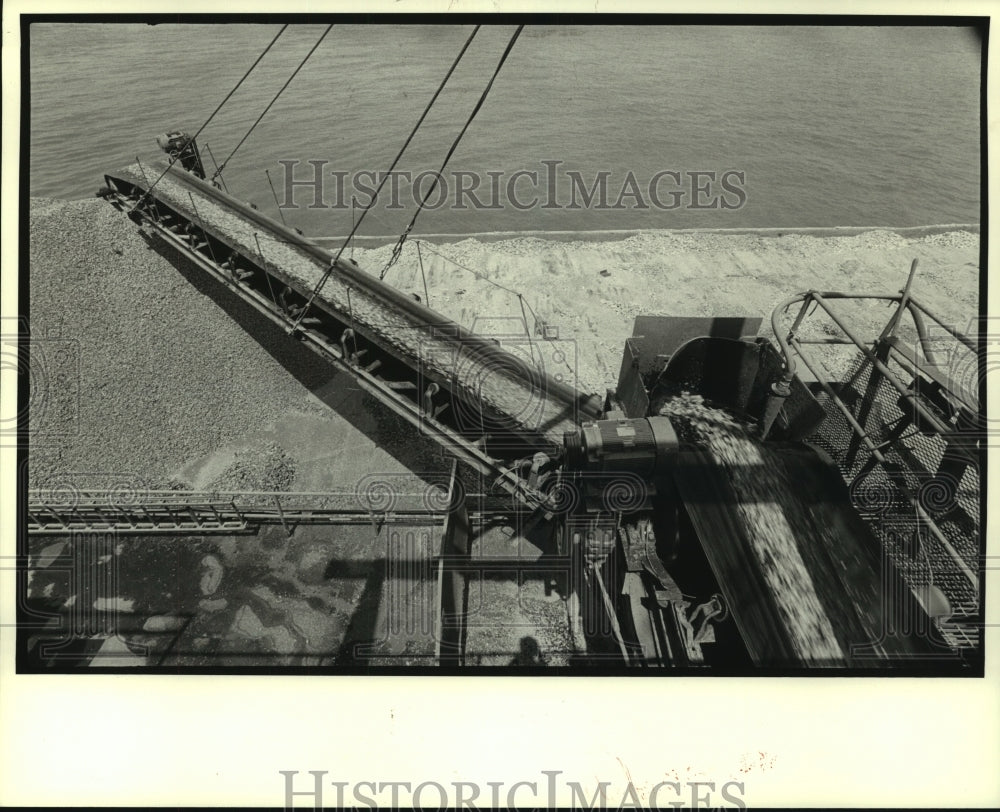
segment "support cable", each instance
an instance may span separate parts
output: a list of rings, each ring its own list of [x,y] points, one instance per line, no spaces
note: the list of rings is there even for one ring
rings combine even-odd
[[[330,24],[283,85],[264,109],[253,124],[227,157],[218,166],[215,172],[210,180],[214,181],[217,176],[223,171],[228,163],[269,111],[325,38],[334,26]]]
[[[287,224],[280,204],[278,200],[274,186],[269,174],[269,170],[265,169],[265,173],[279,214],[283,226],[287,228]]]
[[[461,140],[481,108],[507,58],[523,29],[523,24],[516,29],[502,55],[490,79],[464,125],[449,150],[429,189],[422,199],[410,222],[400,237],[387,264],[378,277],[383,280],[388,271],[398,260],[407,237],[412,230],[420,213],[424,208],[428,199],[437,187],[439,181],[450,159],[456,150]]]
[[[390,176],[438,97],[443,90],[457,66],[481,27],[477,24],[457,56],[437,89],[428,103],[413,129],[407,138],[389,169],[385,174],[375,191],[369,204],[365,207],[350,233],[335,255],[307,301],[302,315],[303,317],[325,284],[347,246],[351,241],[363,222],[366,215],[374,206],[378,198],[379,193]],[[292,326],[289,332],[295,331],[301,321],[301,316]]]
[[[488,283],[520,299],[522,307],[526,307],[533,317],[537,325],[539,318],[535,310],[531,306],[527,299],[524,299],[522,293],[512,288],[506,286],[492,279],[488,276],[460,263],[448,256],[435,249],[432,245],[424,240],[414,240],[417,244],[453,265],[468,272],[478,279]]]
[[[210,158],[213,164],[213,166],[218,167],[218,164],[211,150],[210,146],[206,141],[204,147]],[[228,195],[229,191],[227,185],[223,177],[219,173],[218,178],[221,183],[223,189]]]

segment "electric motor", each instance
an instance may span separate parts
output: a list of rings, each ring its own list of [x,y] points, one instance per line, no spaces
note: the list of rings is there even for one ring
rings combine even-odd
[[[648,418],[614,419],[583,422],[578,430],[564,433],[564,444],[566,451],[566,466],[571,469],[598,472],[631,472],[643,476],[651,476],[666,473],[671,460],[678,448],[677,435],[668,417],[656,416]]]

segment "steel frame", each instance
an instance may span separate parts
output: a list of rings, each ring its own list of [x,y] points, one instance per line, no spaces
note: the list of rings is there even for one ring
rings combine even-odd
[[[851,427],[857,443],[863,445],[877,464],[885,468],[887,461],[881,446],[876,444],[848,406],[830,384],[831,377],[822,363],[807,350],[808,345],[854,345],[872,366],[872,375],[877,374],[897,391],[912,407],[917,415],[945,439],[960,433],[955,427],[944,422],[924,405],[916,394],[884,362],[885,353],[898,349],[896,334],[904,314],[910,315],[922,351],[930,367],[938,364],[924,317],[931,320],[979,358],[978,343],[946,323],[911,296],[910,289],[916,265],[914,261],[906,287],[897,294],[821,292],[812,290],[789,297],[775,308],[771,318],[772,330],[785,360],[785,377],[790,378],[795,372],[797,359],[811,372],[827,396]],[[880,335],[868,344],[846,322],[831,303],[835,300],[865,300],[895,303],[896,307]],[[897,485],[922,522],[947,552],[978,595],[979,578],[949,541],[914,493],[901,482]],[[805,319],[819,307],[842,332],[846,339],[835,338],[818,341],[799,338],[799,331]],[[973,413],[979,411],[979,403],[969,404],[970,393],[949,390],[949,394],[965,409]],[[919,359],[906,355],[915,372],[937,381],[941,377],[920,363]],[[795,304],[801,304],[790,328],[781,329],[782,319]]]

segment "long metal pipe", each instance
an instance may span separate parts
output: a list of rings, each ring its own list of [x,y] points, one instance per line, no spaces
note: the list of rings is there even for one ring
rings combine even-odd
[[[421,431],[482,474],[497,479],[500,485],[529,505],[536,507],[543,503],[544,499],[524,488],[515,475],[497,464],[478,444],[471,443],[430,414],[422,411],[408,399],[397,393],[391,386],[350,360],[348,349],[321,338],[307,327],[303,327],[299,335],[302,342],[354,378],[361,388],[374,396]],[[236,293],[265,317],[281,326],[288,324],[263,296],[253,289],[235,282],[214,263],[197,251],[193,250],[169,228],[153,223],[164,239],[169,241],[228,289]],[[130,181],[107,176],[109,180],[132,185]],[[270,274],[264,267],[259,268],[267,277],[270,288]],[[341,337],[341,342],[352,331],[348,328]]]

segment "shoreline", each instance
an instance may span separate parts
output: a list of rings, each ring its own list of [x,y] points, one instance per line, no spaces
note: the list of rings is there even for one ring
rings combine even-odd
[[[471,232],[465,233],[443,232],[411,235],[413,239],[437,240],[454,243],[468,238],[487,243],[531,237],[556,242],[603,242],[643,235],[659,236],[688,235],[782,237],[791,235],[821,237],[855,236],[872,232],[888,232],[904,237],[920,237],[956,231],[962,231],[977,234],[982,233],[980,224],[955,223],[897,227],[881,226],[752,227],[726,228],[633,229],[567,230],[538,230]],[[374,248],[395,242],[399,235],[354,236],[354,243],[378,243],[364,247]],[[317,242],[343,242],[348,235],[314,236],[309,238]]]
[[[530,229],[505,231],[442,232],[414,233],[411,238],[451,243],[471,239],[484,243],[530,238],[560,242],[604,242],[622,240],[635,236],[655,236],[691,235],[780,237],[787,236],[846,237],[875,232],[885,232],[908,238],[928,236],[957,231],[981,234],[981,223],[938,223],[911,226],[859,225],[848,226],[740,227],[598,229],[570,229],[552,230]],[[398,234],[381,234],[377,235],[354,235],[353,243],[369,249],[394,244],[398,239]],[[28,196],[29,206],[81,203],[95,198],[59,198],[43,196]],[[320,243],[345,241],[349,235],[315,235],[304,234],[307,238]]]

